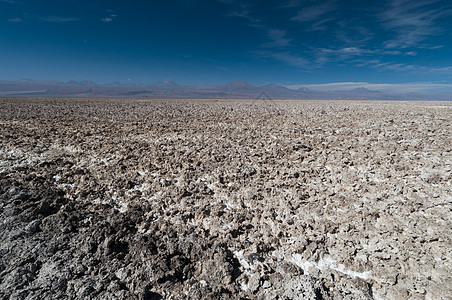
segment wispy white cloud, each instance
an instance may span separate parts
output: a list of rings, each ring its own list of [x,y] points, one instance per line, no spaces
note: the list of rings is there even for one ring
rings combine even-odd
[[[352,90],[356,88],[366,88],[366,89],[384,92],[404,93],[419,92],[423,92],[436,91],[448,89],[452,89],[452,84],[444,83],[421,82],[399,83],[401,84],[387,83],[379,83],[357,82],[333,82],[335,83],[313,84],[307,84],[291,85],[286,87],[293,89],[297,89],[301,87],[306,87],[312,90],[323,91],[347,91]]]
[[[394,0],[390,2],[389,6],[380,17],[383,22],[383,26],[387,29],[396,32],[396,38],[384,42],[385,48],[404,48],[416,46],[430,36],[438,34],[442,29],[436,25],[436,21],[441,18],[452,15],[452,11],[450,7],[443,7],[436,5],[432,9],[431,4],[438,4],[439,1],[435,0],[412,1],[410,0]]]
[[[379,50],[374,50],[357,47],[346,47],[342,48],[336,49],[325,48],[321,48],[315,49],[314,54],[316,58],[316,62],[319,66],[332,61],[338,62],[336,61],[345,61],[359,57],[367,55],[371,55],[375,54],[379,52]]]
[[[0,0],[0,2],[2,2],[12,4],[21,4],[21,3],[20,1],[12,0]]]
[[[232,10],[226,15],[229,17],[236,17],[245,19],[248,21],[248,25],[255,28],[265,28],[260,19],[256,17],[252,16],[251,12],[245,8],[244,7],[240,7],[233,10]]]
[[[308,22],[317,21],[323,18],[324,20],[324,15],[336,9],[336,7],[333,1],[329,1],[308,7],[307,7],[303,9],[298,12],[297,16],[294,17],[290,20],[301,22]]]
[[[23,13],[23,18],[18,17],[10,19],[7,21],[17,23],[22,22],[27,20],[31,20],[43,22],[54,23],[63,23],[80,21],[80,18],[74,17],[67,17],[51,15],[39,15],[27,13]]]
[[[424,67],[421,67],[424,72],[434,74],[443,74],[452,75],[452,66],[436,67],[428,67],[422,66]]]
[[[218,0],[216,1],[224,4],[232,4],[236,2],[235,0]]]
[[[425,49],[434,50],[444,48],[444,45],[430,46],[421,45],[417,48]]]
[[[271,19],[267,18],[265,13],[254,3],[248,0],[243,1],[235,0],[217,0],[225,5],[228,9],[227,16],[246,19],[245,24],[260,30],[267,36],[269,42],[264,42],[252,53],[259,57],[263,57],[283,62],[288,65],[302,69],[323,68],[331,64],[341,64],[353,67],[363,67],[396,72],[427,73],[434,69],[412,64],[410,57],[418,56],[418,52],[414,48],[435,49],[443,46],[428,44],[428,37],[439,32],[437,25],[439,19],[452,13],[450,8],[439,5],[442,0],[422,0],[410,2],[412,0],[387,0],[389,4],[382,13],[377,12],[381,7],[362,5],[345,9],[339,6],[337,0],[327,0],[323,2],[302,0],[286,0],[275,4],[276,8],[295,15],[290,21],[298,23],[302,31],[322,31],[329,43],[303,41],[292,32],[292,27],[277,28]],[[305,33],[309,38],[314,33]],[[381,25],[387,30],[382,33]],[[386,41],[380,38],[386,36]]]
[[[356,19],[342,20],[338,21],[337,24],[339,26],[335,31],[335,35],[338,40],[346,44],[346,45],[361,46],[370,40],[372,40],[375,34],[368,28],[361,25],[363,21],[359,18],[354,18]]]
[[[230,6],[230,10],[227,15],[229,17],[236,17],[245,19],[248,23],[248,26],[264,31],[268,37],[271,41],[260,45],[265,48],[278,47],[284,47],[289,46],[292,39],[287,37],[287,31],[278,29],[268,25],[261,19],[257,17],[253,14],[251,5],[245,2],[238,2],[231,0],[217,0],[222,3]]]
[[[356,59],[351,62],[357,67],[368,67],[381,70],[388,70],[396,72],[410,72],[425,73],[427,72],[427,68],[423,66],[413,65],[414,64],[399,63],[391,61],[382,61],[378,59],[373,59],[369,60],[363,59]]]
[[[370,59],[376,57],[384,58],[390,56],[416,56],[418,52],[411,51],[403,52],[405,51],[377,49],[369,49],[358,47],[345,47],[337,49],[321,48],[315,50],[317,63],[322,64],[333,61],[346,61],[354,63],[359,63],[355,65],[360,67],[367,66],[371,66],[375,68],[387,69],[400,71],[405,70],[410,70],[414,68],[413,66],[405,64],[397,64],[389,62],[382,62],[378,59]]]
[[[8,19],[8,22],[15,23],[21,23],[22,21],[22,19],[18,17],[10,19]]]
[[[401,51],[393,50],[389,50],[381,52],[384,54],[391,55],[401,55],[402,53]]]
[[[308,84],[290,85],[286,87],[293,89],[297,89],[302,87],[306,87],[313,90],[324,91],[325,91],[348,90],[359,87],[363,87],[369,83],[366,82],[332,82],[334,83],[313,84]]]
[[[414,71],[419,70],[419,66],[414,65],[410,64],[401,63],[387,62],[383,62],[379,64],[376,64],[374,67],[376,68],[394,71],[399,72]]]
[[[328,28],[327,24],[336,20],[333,18],[324,18],[326,19],[322,19],[312,24],[307,30],[310,31],[324,31],[328,29]]]
[[[371,53],[375,53],[375,51],[373,50],[364,49],[357,47],[344,47],[346,48],[336,49],[322,49],[321,51],[325,53],[337,55],[352,56],[360,56],[364,54]]]
[[[111,13],[109,15],[103,18],[101,18],[101,21],[107,23],[109,23],[113,21],[117,16],[114,12],[113,10],[106,10],[107,13]]]
[[[286,3],[279,6],[276,8],[291,8],[298,7],[302,4],[303,0],[289,0],[287,1],[286,2]]]
[[[360,58],[361,59],[355,59],[351,61],[355,66],[360,67],[370,67],[375,69],[384,70],[389,70],[397,72],[409,72],[415,74],[431,74],[440,75],[438,74],[447,75],[452,75],[452,66],[440,66],[442,67],[420,65],[414,64],[400,63],[392,61],[382,61],[378,59],[372,59],[368,60]],[[404,55],[413,56],[417,54],[407,52],[401,54]]]
[[[306,68],[310,65],[310,61],[306,59],[303,57],[292,54],[288,52],[263,51],[253,51],[250,53],[257,55],[258,57],[275,59],[284,63],[291,66],[301,68]]]
[[[263,45],[265,47],[282,47],[289,46],[292,39],[286,37],[286,32],[285,30],[273,29],[268,29],[268,35],[271,39],[272,41]]]
[[[47,17],[40,17],[39,19],[46,22],[57,23],[59,23],[72,22],[80,20],[77,18],[67,17],[49,16]]]

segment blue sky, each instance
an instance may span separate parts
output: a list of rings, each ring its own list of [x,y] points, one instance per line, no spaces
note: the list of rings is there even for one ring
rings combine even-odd
[[[378,1],[319,1],[299,0],[271,1],[200,0],[146,1],[0,0],[0,80],[16,80],[26,78],[37,80],[91,80],[101,83],[117,81],[122,82],[149,83],[161,80],[173,80],[181,84],[221,84],[234,80],[245,80],[255,85],[261,85],[271,82],[295,88],[302,86],[324,90],[350,89],[361,86],[382,91],[421,92],[452,92],[452,2],[431,0],[413,1],[404,0]]]

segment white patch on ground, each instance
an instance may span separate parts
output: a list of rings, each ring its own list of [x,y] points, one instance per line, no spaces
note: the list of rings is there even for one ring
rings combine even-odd
[[[226,202],[224,207],[226,208],[224,209],[230,210],[236,207],[229,202]]]
[[[70,146],[66,146],[61,148],[56,148],[54,149],[62,150],[69,153],[76,153],[80,152],[79,150],[74,147]]]
[[[234,251],[233,253],[235,257],[236,257],[243,269],[243,273],[248,276],[249,279],[251,275],[250,269],[254,271],[254,266],[249,264],[247,260],[244,258],[243,253],[244,251],[242,250],[240,251]],[[250,290],[249,287],[249,281],[247,284],[247,282],[243,280],[240,282],[240,286],[243,291],[247,292]]]
[[[107,166],[109,166],[111,163],[110,164],[111,158],[103,158],[99,160],[99,161],[103,163]]]
[[[116,196],[116,192],[115,192],[112,198],[112,199],[118,207],[120,213],[124,213],[128,211],[128,204]]]
[[[248,286],[243,280],[240,285],[242,290],[246,292],[248,291]]]
[[[124,213],[128,211],[128,207],[127,203],[120,201],[119,204],[120,207],[119,210],[121,213]]]
[[[240,264],[244,269],[244,273],[248,275],[248,270],[252,269],[252,267],[247,261],[244,257],[243,254],[243,250],[239,251],[237,251],[233,252],[234,256],[236,257]]]
[[[163,191],[159,191],[157,192],[149,198],[147,199],[149,203],[150,202],[156,202],[160,200],[163,193]]]
[[[151,190],[151,185],[150,185],[146,182],[145,182],[140,185],[136,186],[136,190],[141,191],[139,192],[143,193],[147,191]]]
[[[174,178],[175,184],[178,187],[180,187],[184,181],[184,177],[182,174],[181,176]]]
[[[304,273],[309,276],[309,270],[313,268],[322,271],[329,269],[334,270],[348,276],[355,278],[357,277],[365,280],[370,279],[371,271],[362,272],[358,272],[351,270],[345,269],[345,267],[342,263],[337,265],[335,260],[329,257],[321,259],[317,262],[304,261],[301,254],[293,253],[292,258],[287,261],[289,261],[303,269]]]
[[[30,165],[37,164],[45,160],[45,157],[39,154],[33,153],[24,152],[23,150],[19,149],[0,149],[0,173],[12,170],[12,169],[26,166]]]

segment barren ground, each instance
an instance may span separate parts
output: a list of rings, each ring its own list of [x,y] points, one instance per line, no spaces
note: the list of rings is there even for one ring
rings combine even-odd
[[[452,299],[452,188],[451,184],[452,102],[264,101],[248,100],[14,99],[0,99],[0,298],[7,299],[202,299]]]

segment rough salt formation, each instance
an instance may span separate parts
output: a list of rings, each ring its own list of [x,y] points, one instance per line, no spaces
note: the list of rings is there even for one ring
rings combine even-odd
[[[61,99],[0,99],[0,299],[90,298],[95,299],[372,299],[452,299],[452,189],[451,184],[452,102],[395,102],[178,100]]]

